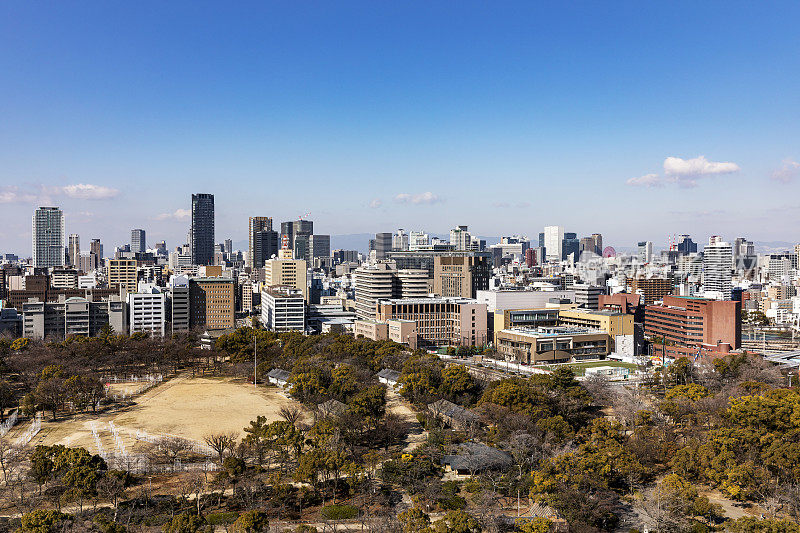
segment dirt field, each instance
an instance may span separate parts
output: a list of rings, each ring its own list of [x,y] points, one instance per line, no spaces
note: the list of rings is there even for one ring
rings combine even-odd
[[[221,379],[178,377],[157,386],[134,399],[134,405],[98,415],[85,414],[50,422],[48,415],[43,421],[41,431],[30,444],[82,446],[93,453],[98,453],[97,444],[92,433],[92,424],[96,428],[101,445],[110,452],[116,448],[109,421],[116,426],[128,451],[134,450],[138,445],[135,437],[137,430],[144,431],[151,435],[168,434],[199,441],[208,433],[237,432],[241,437],[243,428],[261,414],[271,421],[279,419],[278,412],[283,405],[301,405],[281,394],[277,389],[260,385],[258,389],[244,383]],[[12,439],[24,433],[29,424],[21,423],[12,430]],[[122,383],[115,388],[124,388]]]

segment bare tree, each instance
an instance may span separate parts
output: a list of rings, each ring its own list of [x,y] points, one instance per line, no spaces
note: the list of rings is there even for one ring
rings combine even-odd
[[[281,418],[293,425],[302,418],[303,413],[301,409],[294,405],[284,405],[279,409],[278,413]]]
[[[237,435],[234,433],[229,433],[225,434],[221,433],[209,434],[204,437],[204,442],[218,454],[219,464],[222,465],[224,459],[225,453],[233,450],[237,440]]]

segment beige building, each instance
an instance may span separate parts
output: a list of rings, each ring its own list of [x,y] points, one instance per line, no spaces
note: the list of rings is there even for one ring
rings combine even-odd
[[[559,311],[559,325],[584,327],[599,330],[609,334],[613,338],[622,335],[634,335],[634,315],[611,311],[601,310],[572,309]]]
[[[392,299],[378,302],[376,321],[387,322],[400,320],[414,322],[416,326],[416,337],[419,346],[473,346],[486,344],[491,339],[487,339],[487,317],[486,306],[472,299],[456,298],[416,298],[412,299]]]
[[[264,282],[266,286],[277,286],[292,287],[300,291],[307,302],[308,298],[307,275],[307,265],[305,260],[301,259],[279,258],[267,260],[264,265]]]
[[[356,337],[361,336],[371,340],[379,341],[388,339],[388,323],[375,321],[370,319],[359,319],[354,321],[353,332]]]
[[[212,330],[223,330],[235,328],[235,293],[234,280],[230,278],[191,278],[190,283],[190,326]]]
[[[611,351],[611,344],[612,340],[609,334],[593,329],[562,326],[551,326],[536,328],[517,328],[507,329],[496,332],[497,343],[496,347],[498,355],[508,360],[526,364],[564,363],[576,360],[589,359],[604,359]]]
[[[137,261],[134,259],[107,259],[108,277],[108,283],[111,288],[123,288],[129,292],[136,292],[138,287],[137,270]]]
[[[476,255],[454,255],[452,256],[436,256],[434,260],[433,281],[433,290],[436,295],[443,297],[468,298],[476,298],[477,290],[487,290],[491,269],[490,261],[488,257]]]

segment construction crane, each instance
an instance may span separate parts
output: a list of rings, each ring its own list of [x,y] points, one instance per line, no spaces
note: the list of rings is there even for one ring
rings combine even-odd
[[[312,214],[310,212],[298,216],[298,220],[303,220],[307,218]]]

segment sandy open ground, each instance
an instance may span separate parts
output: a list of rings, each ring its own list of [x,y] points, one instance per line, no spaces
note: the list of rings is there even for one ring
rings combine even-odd
[[[115,442],[111,434],[109,422],[113,423],[119,430],[125,445],[130,452],[138,446],[135,437],[137,431],[144,431],[152,435],[167,434],[200,441],[208,434],[235,432],[241,436],[245,427],[260,414],[270,421],[279,420],[278,410],[285,405],[294,405],[300,407],[299,403],[289,399],[277,389],[260,385],[257,389],[250,385],[229,379],[178,377],[154,387],[133,400],[134,404],[99,415],[83,414],[51,422],[48,415],[43,419],[41,431],[30,444],[81,446],[93,453],[98,453],[97,444],[92,434],[92,424],[96,428],[102,446],[109,451],[115,450]],[[23,422],[14,428],[10,436],[14,438],[24,433],[29,424]]]

